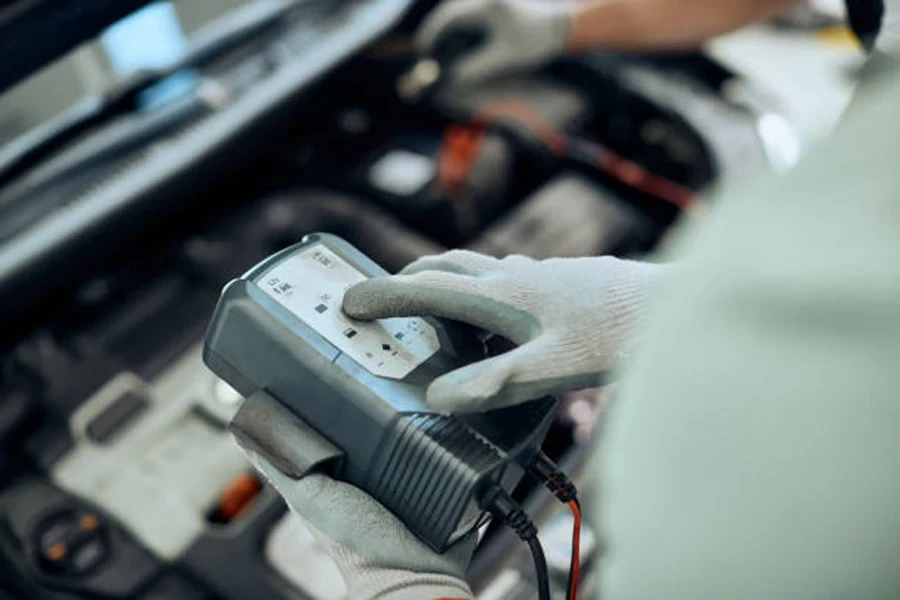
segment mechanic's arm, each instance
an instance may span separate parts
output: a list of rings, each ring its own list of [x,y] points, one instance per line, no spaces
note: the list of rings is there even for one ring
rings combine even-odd
[[[720,198],[720,209],[681,253],[690,267],[663,283],[648,311],[632,366],[624,375],[603,436],[601,462],[594,462],[600,485],[592,496],[593,515],[601,515],[607,556],[601,561],[606,600],[818,600],[828,598],[900,598],[900,480],[896,472],[900,451],[900,234],[900,136],[884,134],[885,123],[896,122],[900,96],[900,79],[872,96],[862,91],[859,104],[834,137],[782,179],[771,178]]]
[[[566,46],[568,50],[579,51],[594,48],[613,50],[657,50],[695,47],[718,35],[726,33],[776,14],[795,4],[795,0],[597,0],[574,5]]]
[[[614,50],[644,51],[674,49],[697,46],[713,37],[764,18],[794,4],[796,0],[595,0],[581,2],[569,2],[558,0],[447,0],[428,17],[417,34],[416,44],[421,52],[428,53],[446,36],[461,27],[484,27],[488,34],[483,44],[449,65],[449,78],[457,83],[471,83],[510,71],[534,67],[568,51],[576,52],[592,48]]]

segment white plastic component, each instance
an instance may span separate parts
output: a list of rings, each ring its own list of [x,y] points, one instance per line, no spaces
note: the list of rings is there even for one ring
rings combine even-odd
[[[315,245],[286,259],[265,273],[258,282],[258,287],[319,333],[329,342],[376,376],[401,380],[435,354],[440,346],[436,330],[420,318],[385,319],[373,322],[353,321],[342,312],[341,305],[346,289],[367,278],[329,248],[322,245]]]
[[[226,382],[220,379],[216,379],[213,385],[213,392],[215,399],[224,405],[230,407],[236,406],[243,401],[243,397]]]
[[[434,175],[435,163],[433,159],[424,155],[404,150],[394,150],[379,159],[370,169],[369,178],[372,185],[384,191],[401,196],[410,196],[419,192],[430,182]]]
[[[315,600],[345,600],[347,591],[338,567],[328,556],[309,530],[297,516],[289,512],[273,527],[265,542],[264,551],[265,558],[272,568],[276,572],[293,586]]]
[[[124,373],[112,379],[74,412],[69,422],[76,446],[52,468],[51,477],[56,485],[101,507],[116,517],[134,535],[161,559],[176,560],[210,526],[205,515],[224,487],[236,476],[249,470],[249,464],[224,425],[236,408],[223,405],[211,396],[215,379],[202,365],[200,345],[195,347],[150,385],[132,374]],[[97,443],[85,434],[86,425],[125,392],[140,391],[150,402],[149,408],[107,443]],[[221,409],[220,415],[209,408]]]

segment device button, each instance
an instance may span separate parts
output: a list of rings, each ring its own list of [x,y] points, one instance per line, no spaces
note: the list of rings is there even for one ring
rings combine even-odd
[[[128,391],[118,398],[88,424],[85,429],[88,436],[95,441],[101,443],[106,443],[121,429],[147,409],[151,405],[145,397],[134,391]]]

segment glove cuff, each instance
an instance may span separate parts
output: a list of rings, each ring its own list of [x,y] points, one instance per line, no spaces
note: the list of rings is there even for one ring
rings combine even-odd
[[[451,582],[431,581],[421,579],[421,575],[410,572],[397,573],[397,577],[403,581],[390,588],[381,588],[376,595],[365,595],[372,593],[368,590],[359,590],[361,594],[354,594],[351,587],[350,598],[370,598],[380,600],[473,600],[473,596],[467,585],[455,585]]]
[[[352,568],[339,563],[347,588],[349,598],[364,600],[429,600],[446,599],[473,600],[473,595],[468,585],[463,581],[447,575],[418,573],[411,571],[372,566],[356,566]]]
[[[336,563],[344,578],[349,598],[364,600],[429,600],[441,598],[471,600],[473,596],[468,584],[463,580],[453,576],[439,573],[426,573],[409,570],[374,565],[346,546],[331,540],[322,540],[329,554]]]
[[[545,53],[549,56],[555,56],[565,52],[575,13],[575,3],[567,1],[552,2],[540,1],[532,3],[533,9],[529,16],[532,22],[530,29],[534,32],[543,32],[543,40],[546,44]]]

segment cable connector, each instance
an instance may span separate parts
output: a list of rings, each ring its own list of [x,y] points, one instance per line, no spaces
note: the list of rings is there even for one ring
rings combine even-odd
[[[545,557],[538,536],[538,530],[534,523],[513,498],[498,485],[493,485],[481,499],[481,506],[510,527],[529,547],[534,561],[539,595],[539,600],[550,600],[550,587],[548,570]]]
[[[569,479],[567,475],[563,472],[558,467],[545,453],[541,452],[535,458],[529,468],[529,473],[543,483],[557,498],[561,502],[566,504],[572,501],[578,502],[578,496],[576,487]]]
[[[580,575],[580,566],[581,508],[576,487],[569,479],[547,455],[542,452],[537,454],[534,460],[528,468],[528,473],[543,483],[556,497],[562,504],[567,504],[572,511],[573,517],[572,549],[567,587],[567,600],[576,600]]]
[[[526,514],[515,500],[499,486],[494,486],[482,499],[482,506],[497,518],[501,520],[515,532],[519,538],[525,541],[537,535],[537,529],[530,517]]]

